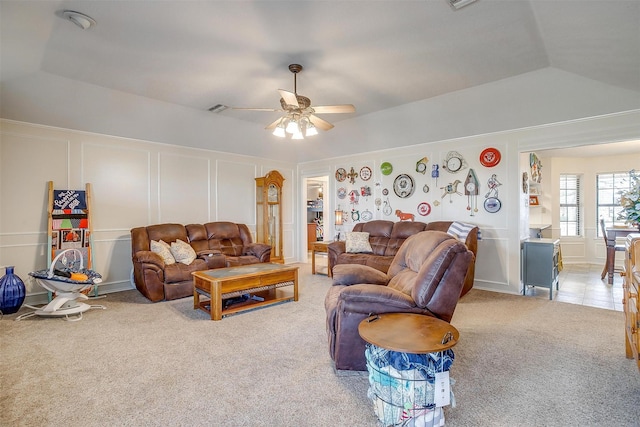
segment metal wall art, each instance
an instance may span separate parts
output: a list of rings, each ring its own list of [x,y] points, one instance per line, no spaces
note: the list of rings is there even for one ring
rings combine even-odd
[[[454,194],[461,195],[463,194],[458,191],[458,185],[462,183],[462,181],[458,180],[453,181],[455,182],[450,183],[443,187],[440,187],[443,191],[441,198],[443,198],[448,195],[449,195],[449,197],[450,203],[454,203],[451,197]]]
[[[415,216],[411,213],[402,212],[401,210],[396,210],[395,212],[396,216],[401,220],[399,221],[414,221]]]

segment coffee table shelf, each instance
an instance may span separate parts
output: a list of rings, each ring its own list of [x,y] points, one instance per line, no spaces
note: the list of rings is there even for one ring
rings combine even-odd
[[[194,309],[200,309],[210,314],[212,320],[221,320],[224,316],[265,306],[288,301],[298,301],[298,267],[293,267],[280,264],[262,263],[202,271],[193,273],[194,281]],[[223,300],[245,294],[253,295],[246,301],[236,303],[224,310]],[[288,286],[293,286],[293,292],[281,289]]]

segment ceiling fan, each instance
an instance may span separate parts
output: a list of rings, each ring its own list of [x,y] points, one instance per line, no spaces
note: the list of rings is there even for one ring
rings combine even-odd
[[[265,129],[274,129],[273,134],[280,137],[284,137],[290,134],[292,139],[304,139],[304,136],[311,136],[317,134],[317,128],[324,130],[329,130],[335,126],[314,114],[350,113],[355,111],[355,107],[351,104],[319,106],[312,106],[310,98],[297,94],[297,74],[303,70],[302,65],[296,64],[290,64],[288,68],[294,75],[294,91],[290,92],[282,89],[277,89],[281,97],[280,102],[282,109],[262,108],[232,108],[238,110],[261,111],[277,111],[284,112],[284,115],[267,126]]]

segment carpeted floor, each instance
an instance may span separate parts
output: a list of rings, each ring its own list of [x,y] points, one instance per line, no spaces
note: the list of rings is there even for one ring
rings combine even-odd
[[[323,300],[331,281],[326,276],[310,274],[310,265],[300,264],[300,301],[278,305],[211,322],[205,313],[193,310],[192,298],[151,304],[135,290],[113,294],[97,301],[108,309],[89,310],[80,322],[67,322],[60,319],[35,317],[16,322],[15,315],[0,319],[0,425],[23,426],[192,426],[196,425],[255,426],[377,426],[377,420],[367,396],[367,374],[334,371],[328,355]],[[461,333],[451,374],[457,406],[444,409],[448,426],[639,426],[640,374],[632,361],[624,358],[623,313],[539,299],[473,290],[460,301],[452,322]]]

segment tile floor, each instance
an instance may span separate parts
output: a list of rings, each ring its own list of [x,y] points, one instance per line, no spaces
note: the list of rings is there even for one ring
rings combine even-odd
[[[569,265],[565,264],[559,275],[559,291],[554,290],[553,300],[566,303],[577,304],[619,311],[623,311],[622,301],[623,297],[622,283],[623,279],[617,271],[614,275],[613,285],[608,285],[606,276],[602,281],[600,277],[603,266],[597,265],[581,264]],[[534,296],[540,298],[549,298],[549,288],[537,287],[527,287],[526,296]]]
[[[618,271],[615,273],[613,285],[609,285],[606,280],[600,280],[603,265],[575,264],[569,265],[565,264],[559,275],[559,291],[553,290],[553,301],[583,305],[619,311],[623,311],[622,301],[623,297],[622,284],[623,280]],[[549,289],[542,287],[527,287],[526,296],[549,299]],[[326,274],[327,259],[325,254],[316,254],[316,268],[319,273]],[[309,264],[311,255],[309,251]]]

